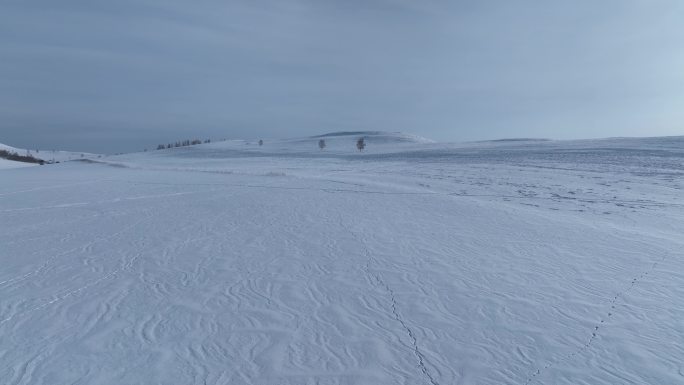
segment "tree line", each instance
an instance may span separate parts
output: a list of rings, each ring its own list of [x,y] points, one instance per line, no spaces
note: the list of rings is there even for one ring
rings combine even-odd
[[[176,141],[175,143],[161,144],[159,144],[156,149],[159,150],[174,148],[178,147],[182,147],[200,144],[205,143],[209,143],[211,142],[210,138],[203,141],[198,139],[194,139],[192,140],[188,139],[180,141]]]
[[[36,158],[29,154],[25,155],[21,155],[15,152],[7,151],[9,150],[0,149],[0,158],[3,158],[9,160],[29,163],[44,164],[44,160]]]
[[[198,139],[192,139],[194,140],[185,139],[187,140],[177,141],[174,143],[163,144],[159,144],[156,149],[161,150],[194,145],[205,143],[211,143],[211,139],[207,139],[203,141]],[[365,138],[361,137],[356,140],[356,147],[359,151],[363,151],[366,147]],[[323,150],[327,145],[324,139],[320,139],[318,142],[319,149]],[[259,146],[263,146],[264,141],[261,139],[257,142]]]

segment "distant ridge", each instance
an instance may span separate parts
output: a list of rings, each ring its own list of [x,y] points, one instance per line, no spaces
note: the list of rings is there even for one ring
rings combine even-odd
[[[397,134],[401,134],[397,132],[389,133],[391,132],[373,131],[342,131],[340,132],[333,132],[320,135],[312,136],[310,138],[320,138],[338,136],[348,136],[369,135],[378,135]]]
[[[398,132],[372,131],[342,131],[340,132],[333,132],[309,137],[309,139],[334,138],[357,137],[364,137],[370,140],[389,142],[420,143],[434,143],[434,141],[420,136]]]
[[[485,143],[492,142],[496,143],[505,142],[547,142],[551,141],[551,139],[539,138],[502,138],[504,139],[485,140],[472,142],[475,143]]]

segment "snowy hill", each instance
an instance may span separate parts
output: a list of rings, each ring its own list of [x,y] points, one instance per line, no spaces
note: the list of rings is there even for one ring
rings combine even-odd
[[[377,144],[424,143],[436,143],[429,139],[414,135],[397,132],[367,131],[358,131],[356,132],[336,132],[310,137],[316,140],[322,139],[328,141],[341,142],[346,143],[355,141],[359,138],[363,138],[367,141]]]
[[[363,138],[367,145],[363,153],[379,153],[403,151],[410,148],[435,142],[428,139],[408,134],[374,131],[359,131],[355,132],[338,132],[304,138],[286,139],[265,139],[262,146],[258,146],[258,140],[246,141],[227,141],[198,146],[200,148],[223,149],[229,151],[246,151],[267,154],[275,154],[280,155],[295,154],[330,155],[355,154],[359,152],[355,145],[358,139]],[[324,140],[326,145],[322,151],[319,147],[319,140]]]
[[[514,140],[455,144],[435,143],[401,134],[362,132],[286,140],[230,141],[0,172],[0,265],[0,382],[11,384],[441,384],[682,384],[684,297],[684,137],[575,141]],[[363,153],[354,148],[359,135],[369,143]],[[328,145],[323,151],[316,145],[322,137]]]
[[[33,150],[21,149],[0,143],[0,150],[7,150],[22,155],[29,155],[35,158],[44,160],[46,162],[64,162],[79,159],[89,159],[101,157],[103,155],[97,154],[76,152],[52,150]]]
[[[249,173],[267,164],[269,168],[281,169],[278,165],[283,158],[301,159],[306,173],[310,173],[311,158],[344,161],[357,160],[472,164],[489,163],[543,167],[575,168],[590,171],[597,167],[601,170],[608,168],[616,172],[670,172],[677,173],[683,168],[684,137],[648,138],[618,138],[564,141],[532,139],[514,139],[479,142],[453,143],[439,143],[420,137],[399,133],[365,131],[361,132],[335,133],[296,139],[265,139],[262,146],[258,146],[258,140],[233,140],[165,150],[108,157],[105,161],[133,167],[153,167],[159,169],[182,169],[195,168],[217,172],[239,171],[241,163],[248,162],[248,169],[243,171]],[[366,147],[362,153],[356,147],[356,140],[362,137],[366,140]],[[326,147],[322,150],[317,146],[320,139],[325,139]],[[240,159],[242,162],[228,162],[229,159]],[[295,172],[289,163],[289,174]]]

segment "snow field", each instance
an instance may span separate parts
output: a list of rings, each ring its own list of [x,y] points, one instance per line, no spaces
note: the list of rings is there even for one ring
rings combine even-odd
[[[635,142],[606,157],[605,144],[541,143],[471,145],[468,151],[423,143],[393,145],[391,139],[371,152],[371,135],[367,154],[299,149],[283,153],[284,143],[267,143],[260,149],[241,150],[245,144],[217,143],[196,148],[106,158],[102,163],[78,163],[0,171],[0,210],[3,220],[0,225],[0,382],[10,384],[613,384],[675,384],[683,382],[684,286],[681,148],[658,156],[642,151],[653,141]]]

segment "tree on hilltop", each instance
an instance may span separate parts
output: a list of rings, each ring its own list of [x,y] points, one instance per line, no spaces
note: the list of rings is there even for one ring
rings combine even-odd
[[[357,148],[360,152],[364,150],[366,145],[363,137],[362,137],[357,140],[356,145]]]

